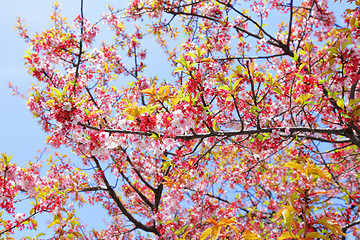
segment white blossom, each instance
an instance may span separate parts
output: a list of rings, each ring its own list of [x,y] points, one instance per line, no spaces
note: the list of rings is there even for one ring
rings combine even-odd
[[[71,111],[72,107],[71,103],[69,102],[64,102],[62,108],[63,110],[67,111]]]

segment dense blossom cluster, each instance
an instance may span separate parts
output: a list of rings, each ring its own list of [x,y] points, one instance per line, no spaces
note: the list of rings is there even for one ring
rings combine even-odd
[[[217,0],[195,1],[132,0],[123,11],[110,7],[100,20],[105,25],[90,23],[82,13],[69,25],[62,16],[59,5],[55,4],[51,19],[53,27],[30,38],[19,19],[17,29],[30,46],[25,58],[28,71],[37,81],[30,90],[27,106],[39,120],[48,135],[48,143],[54,147],[67,146],[80,157],[87,170],[75,169],[67,157],[59,155],[50,158],[47,173],[43,176],[41,162],[21,168],[10,162],[4,154],[0,168],[0,206],[13,216],[10,220],[1,219],[1,235],[26,227],[36,228],[35,214],[50,212],[54,218],[51,224],[56,238],[68,237],[110,239],[226,239],[339,239],[352,235],[360,238],[359,191],[360,104],[359,91],[360,67],[359,32],[359,11],[355,6],[344,13],[345,22],[340,24],[325,0],[283,1],[239,1]],[[75,215],[74,203],[84,206],[99,203],[108,211],[107,228],[102,230],[85,229]],[[150,58],[146,49],[149,39],[160,46],[167,57],[172,76],[166,81],[160,81],[163,69],[149,70],[155,60]],[[32,199],[33,205],[29,213],[17,212],[15,203],[22,193]],[[107,42],[98,41],[99,32],[108,29],[114,38]],[[273,14],[289,21],[273,24]],[[349,1],[359,7],[360,1]],[[131,79],[124,85],[123,79]]]

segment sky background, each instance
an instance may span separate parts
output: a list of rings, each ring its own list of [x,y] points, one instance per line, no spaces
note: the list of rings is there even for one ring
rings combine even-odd
[[[42,150],[46,147],[45,143],[46,137],[37,121],[25,107],[25,100],[18,96],[13,96],[7,84],[10,82],[18,86],[20,92],[26,92],[34,78],[28,75],[23,59],[24,53],[28,48],[23,39],[19,38],[17,34],[12,27],[16,22],[16,18],[20,16],[25,19],[31,36],[35,31],[39,32],[49,27],[50,25],[49,17],[52,10],[52,1],[48,0],[24,0],[8,1],[2,0],[0,11],[0,27],[1,31],[0,44],[1,55],[0,62],[0,107],[1,111],[0,118],[0,153],[6,153],[13,156],[12,162],[23,166],[30,161],[36,161],[35,156],[41,155],[37,150]],[[114,7],[119,8],[119,3],[123,4],[128,1],[122,0],[101,1],[97,0],[84,0],[84,14],[93,22],[97,20],[107,9],[107,4],[113,5]],[[62,0],[61,3],[63,10],[63,14],[67,16],[70,22],[80,11],[80,0]],[[82,214],[88,216],[89,224],[100,224],[102,218],[100,210],[90,210],[84,209]],[[46,224],[39,219],[39,227],[46,231]],[[156,69],[163,69],[160,60]],[[60,152],[71,153],[61,148]],[[342,13],[338,12],[338,16]]]

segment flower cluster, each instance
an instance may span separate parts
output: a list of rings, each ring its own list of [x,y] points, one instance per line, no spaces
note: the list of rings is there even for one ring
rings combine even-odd
[[[271,239],[304,238],[338,239],[349,234],[359,237],[357,230],[359,203],[359,138],[360,132],[359,81],[360,52],[356,45],[359,16],[358,9],[348,10],[345,17],[347,26],[340,30],[326,1],[305,0],[295,4],[277,0],[246,1],[241,6],[235,1],[181,1],[133,0],[122,12],[111,7],[94,26],[85,18],[77,16],[71,25],[61,16],[58,3],[51,17],[54,27],[30,38],[19,20],[17,28],[21,35],[31,46],[25,57],[28,71],[39,82],[31,87],[27,105],[49,136],[48,143],[55,147],[67,146],[81,159],[73,163],[66,157],[58,155],[49,158],[47,167],[32,163],[24,168],[10,164],[4,155],[0,167],[0,205],[12,218],[0,221],[5,230],[20,229],[29,221],[34,225],[34,215],[48,211],[54,218],[51,224],[58,238],[81,238],[84,234],[96,238],[112,239],[120,236],[131,239],[145,239],[145,234],[132,230],[144,231],[152,238],[167,239],[190,238]],[[108,215],[106,227],[102,230],[83,230],[75,214],[77,203],[81,206],[95,203],[103,206]],[[22,193],[34,202],[29,212],[18,212],[15,203]],[[100,32],[101,21],[113,35],[111,42],[96,42]],[[154,67],[161,58],[153,55],[155,42],[159,44],[169,62],[162,63],[159,69]],[[270,14],[278,14],[280,19],[292,19],[279,25]],[[167,77],[166,66],[171,70]]]

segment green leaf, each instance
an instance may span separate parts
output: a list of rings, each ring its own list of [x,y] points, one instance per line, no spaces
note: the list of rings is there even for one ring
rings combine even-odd
[[[170,165],[171,165],[171,161],[166,161],[162,163],[162,168],[163,170],[167,170]]]
[[[175,60],[182,65],[187,69],[189,68],[189,62],[185,60],[183,56],[181,55],[179,60]]]
[[[299,58],[296,52],[294,52],[294,56],[293,59],[296,63],[297,62]]]
[[[5,166],[8,166],[10,163],[10,159],[11,161],[12,156],[7,156],[6,153],[1,153],[3,162],[4,162]]]
[[[287,206],[282,212],[282,215],[284,219],[284,223],[285,227],[289,230],[291,229],[291,227],[294,217],[294,208],[290,205],[291,206]]]
[[[234,85],[233,86],[234,91],[235,90],[239,84],[241,80],[240,78],[239,80],[235,81]]]
[[[227,96],[225,101],[227,102],[231,100],[233,98],[231,97],[233,96],[229,95]]]
[[[311,53],[313,49],[314,45],[312,42],[308,43],[309,42],[305,42],[305,46],[309,54],[310,53]]]
[[[185,224],[182,228],[176,231],[175,234],[178,235],[184,233],[188,226],[188,225]]]
[[[341,47],[341,50],[343,50],[350,44],[352,44],[352,42],[350,42],[346,41],[345,43],[344,41]]]
[[[308,99],[312,97],[313,95],[309,93],[305,94],[300,95],[300,99],[301,103],[305,103]]]
[[[62,92],[62,94],[60,95],[65,96],[68,89],[71,83],[70,82],[67,84],[66,85],[63,89]]]
[[[250,112],[258,114],[261,110],[258,106],[255,105],[251,107]]]
[[[55,220],[48,225],[48,229],[52,226],[57,225],[55,224],[60,224],[60,220],[58,219]]]
[[[265,138],[261,135],[259,134],[255,136],[257,139],[262,140]]]
[[[272,90],[280,95],[284,94],[283,93],[283,91],[279,88],[275,87],[277,88],[275,88]]]
[[[335,71],[330,69],[328,70],[327,70],[321,73],[320,76],[323,76],[328,74],[335,73]]]
[[[292,205],[293,207],[294,205],[295,200],[298,196],[298,193],[297,192],[293,192],[290,196],[290,201]]]

